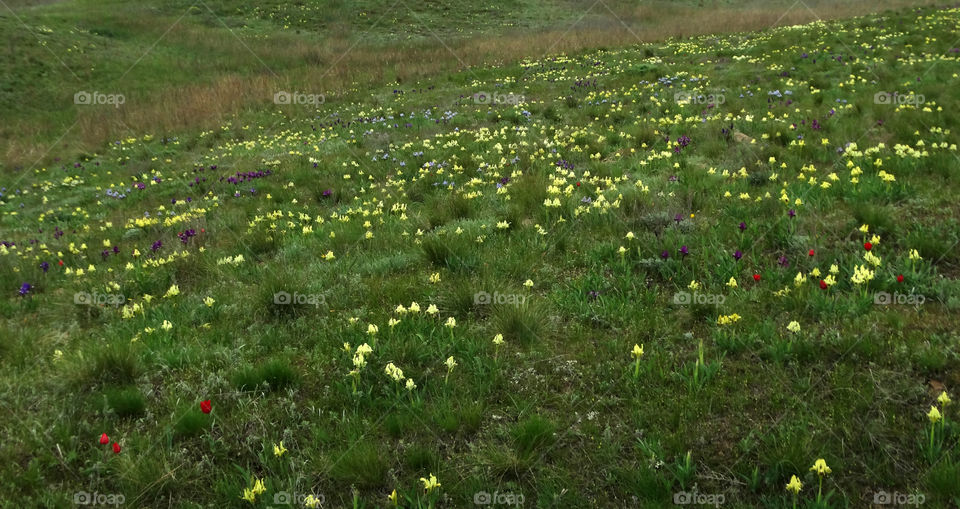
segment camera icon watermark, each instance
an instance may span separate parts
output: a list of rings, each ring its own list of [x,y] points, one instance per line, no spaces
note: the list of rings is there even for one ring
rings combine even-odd
[[[292,505],[298,507],[321,507],[325,502],[325,496],[322,494],[306,494],[284,491],[279,491],[273,495],[273,503],[277,505]]]
[[[721,93],[694,93],[681,91],[674,94],[674,101],[678,104],[683,105],[687,104],[704,105],[719,105],[725,103],[725,95]]]
[[[911,93],[902,95],[897,92],[877,92],[874,96],[874,103],[880,105],[909,105],[918,106],[925,102],[925,96],[921,94],[915,94]]]
[[[525,101],[525,96],[518,94],[509,93],[505,94],[501,94],[496,92],[490,93],[481,91],[473,94],[473,99],[476,104],[502,104],[515,106]]]
[[[492,304],[520,306],[526,302],[527,296],[519,294],[503,294],[498,292],[490,293],[485,291],[481,291],[474,294],[474,305],[488,305]]]
[[[873,503],[878,505],[917,506],[924,504],[925,500],[925,495],[921,493],[917,494],[908,494],[896,492],[891,493],[884,490],[880,490],[874,493]]]
[[[492,494],[485,491],[480,491],[475,493],[473,498],[475,505],[496,505],[519,506],[523,505],[525,498],[523,494],[516,494],[511,492],[501,493],[496,491]]]
[[[725,502],[725,496],[722,494],[708,494],[700,493],[695,489],[690,492],[683,491],[674,493],[673,498],[673,503],[676,505],[711,505],[717,508]]]
[[[298,292],[291,293],[284,291],[279,291],[274,294],[273,299],[274,304],[279,305],[299,305],[303,306],[308,305],[316,307],[326,304],[324,294],[302,294]]]
[[[726,298],[724,295],[718,294],[710,294],[695,292],[679,291],[674,294],[672,300],[674,305],[689,305],[693,304],[718,306],[723,304]]]
[[[90,505],[94,506],[99,505],[110,505],[117,506],[125,504],[125,495],[121,494],[103,494],[95,492],[78,491],[74,493],[73,498],[74,504],[87,506]]]
[[[96,91],[91,92],[83,91],[79,91],[74,94],[74,104],[79,105],[112,105],[118,109],[121,105],[125,103],[125,96],[122,94],[107,94]]]
[[[325,102],[325,94],[312,94],[297,92],[278,91],[280,92],[275,93],[273,99],[274,103],[280,105],[306,105],[319,106]]]
[[[105,305],[116,306],[122,305],[126,300],[124,294],[105,294],[94,292],[90,293],[81,291],[74,294],[74,303],[78,305],[82,305],[101,306]]]
[[[881,291],[874,294],[874,305],[909,305],[918,306],[923,305],[926,299],[924,295],[920,294],[903,294],[898,292],[890,293]]]

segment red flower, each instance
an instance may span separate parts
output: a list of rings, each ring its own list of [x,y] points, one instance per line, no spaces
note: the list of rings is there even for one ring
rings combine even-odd
[[[872,248],[872,243],[868,242],[865,242],[864,244],[864,248],[865,250],[870,251]]]
[[[755,281],[759,281],[761,279],[761,275],[759,274],[753,274],[753,278]]]
[[[212,409],[212,405],[210,399],[203,401],[200,404],[201,411],[205,414],[209,414],[210,413]]]
[[[109,439],[107,434],[103,433],[100,438],[99,441],[100,445],[104,445],[109,443]]]
[[[115,454],[119,454],[121,450],[121,446],[116,442],[114,442],[112,446],[113,450],[113,451]]]
[[[812,257],[813,255],[814,257],[815,253],[814,249],[810,249],[808,253],[808,255]]]
[[[63,266],[64,264],[65,263],[61,260],[58,261],[59,266]]]
[[[820,288],[824,290],[826,290],[828,287],[827,283],[823,280],[821,280],[819,284]]]
[[[902,283],[904,281],[904,277],[902,274],[897,276],[897,281],[898,283]]]

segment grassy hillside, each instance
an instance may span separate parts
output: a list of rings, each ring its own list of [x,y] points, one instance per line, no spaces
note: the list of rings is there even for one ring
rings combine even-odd
[[[890,499],[946,508],[960,504],[960,433],[956,386],[960,384],[957,126],[960,8],[920,8],[751,33],[715,35],[536,57],[330,94],[321,105],[300,102],[247,109],[207,130],[129,132],[94,152],[51,151],[51,163],[8,173],[0,183],[0,365],[2,507],[64,507],[98,494],[131,507],[283,507],[322,499],[325,507],[394,507],[449,507],[517,503],[530,507],[671,507],[686,500],[741,507],[866,507]],[[147,98],[151,72],[171,84],[180,78],[153,60],[135,68]],[[151,39],[134,30],[111,37],[118,55]],[[295,24],[264,9],[261,16],[237,15],[250,24]],[[206,68],[171,49],[166,65]],[[320,95],[324,88],[290,87],[270,91]],[[103,35],[77,30],[72,36],[101,45]],[[794,475],[802,485],[797,495],[785,489]],[[247,57],[219,61],[226,72]]]
[[[491,63],[518,62],[521,58],[604,47],[615,47],[674,36],[761,29],[926,2],[913,0],[865,0],[792,2],[788,0],[707,2],[657,0],[650,2],[606,1],[585,6],[580,2],[554,0],[492,1],[478,3],[443,1],[416,2],[381,0],[315,2],[213,0],[204,2],[181,0],[76,0],[17,7],[7,1],[0,9],[0,27],[5,43],[0,52],[0,104],[5,120],[0,125],[0,170],[34,167],[50,161],[53,152],[79,151],[100,152],[102,146],[132,133],[176,133],[213,128],[240,111],[272,112],[272,99],[277,90],[309,90],[334,99],[396,80],[408,87],[427,77]],[[91,108],[74,104],[77,92],[123,95],[123,107]]]

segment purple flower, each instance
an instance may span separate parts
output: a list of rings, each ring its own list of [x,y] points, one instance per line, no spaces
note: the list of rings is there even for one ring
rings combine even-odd
[[[788,213],[789,217],[792,218],[796,216],[796,213],[794,209],[790,209]]]
[[[152,244],[151,249],[154,252],[158,251],[162,246],[163,245],[161,240],[158,240]]]
[[[43,271],[45,274],[49,269],[49,263],[45,261],[40,264],[40,267]]]
[[[661,254],[661,257],[665,260],[669,258],[669,254],[668,251],[664,250]]]
[[[741,232],[745,231],[747,227],[745,223],[746,222],[740,222],[739,226],[737,227],[739,228]]]
[[[683,216],[680,214],[676,214],[674,219],[678,224],[683,220]]]
[[[24,282],[21,287],[19,291],[19,295],[22,297],[26,296],[32,288],[32,287],[33,286],[28,283]]]
[[[322,196],[323,197],[325,198],[330,196],[332,193],[332,189],[327,189],[323,191]]]
[[[789,266],[789,262],[785,256],[780,256],[778,260],[778,263],[780,266],[785,268]]]
[[[588,298],[591,300],[596,300],[599,296],[599,292],[595,290],[592,290],[588,292]]]
[[[742,255],[741,251],[737,250],[736,250],[733,255],[734,259],[738,261],[742,258],[743,255]]]
[[[689,251],[686,245],[682,245],[679,251],[683,256],[685,256],[689,254]]]

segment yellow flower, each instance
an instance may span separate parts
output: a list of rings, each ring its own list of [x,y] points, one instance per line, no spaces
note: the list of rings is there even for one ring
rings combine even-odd
[[[408,378],[405,383],[405,387],[408,391],[412,391],[417,388],[417,386],[413,380],[414,379]]]
[[[446,359],[445,364],[448,368],[448,372],[452,372],[452,371],[458,364],[455,360],[453,356],[451,356]]]
[[[430,275],[429,280],[430,283],[439,283],[441,280],[440,274],[441,273],[437,272]]]
[[[498,346],[504,344],[504,341],[503,336],[501,333],[497,333],[493,339],[493,343]]]
[[[242,496],[240,498],[247,501],[252,504],[255,503],[256,496],[250,488],[244,488]]]
[[[631,231],[626,234],[625,238],[629,240],[633,240],[635,237],[634,233]]]
[[[635,344],[631,353],[633,357],[639,359],[644,353],[644,347],[641,345]]]
[[[438,313],[439,311],[436,305],[432,304],[430,304],[427,309],[425,313],[433,315]]]
[[[164,296],[164,298],[167,298],[176,296],[180,294],[180,290],[176,284],[173,284],[168,290]]]
[[[944,407],[948,406],[952,401],[945,390],[944,390],[938,398],[937,401]]]
[[[800,324],[796,321],[791,321],[787,326],[787,330],[794,333],[799,333],[801,329]]]
[[[814,464],[809,470],[816,472],[818,476],[822,477],[832,472],[832,471],[827,465],[824,459],[821,458],[816,460]]]
[[[737,282],[735,278],[733,277],[731,277],[727,283],[727,286],[731,288],[737,288]]]
[[[803,487],[803,483],[795,476],[797,475],[792,475],[790,481],[786,486],[786,490],[794,493],[796,496]]]
[[[205,303],[207,307],[212,307],[212,305],[216,302],[213,298],[208,296],[208,297],[205,298],[203,302]]]
[[[927,415],[928,419],[930,420],[932,424],[935,424],[941,420],[942,416],[939,410],[935,406],[931,406],[929,413]]]
[[[448,317],[448,318],[445,323],[444,326],[449,328],[452,329],[456,327],[457,323],[456,324],[456,319],[453,317]]]
[[[409,311],[413,313],[419,313],[421,309],[417,302],[415,302],[415,301],[411,303],[409,307]]]
[[[273,451],[275,456],[280,457],[282,457],[287,451],[287,450],[284,446],[282,441],[278,444],[274,444]]]
[[[254,486],[252,490],[254,494],[259,495],[267,491],[265,487],[262,479],[257,479],[254,484]]]
[[[398,504],[398,496],[396,490],[397,489],[394,489],[391,494],[387,497],[390,502],[396,507]]]
[[[425,478],[420,478],[420,480],[423,484],[425,489],[428,494],[432,492],[435,489],[441,486],[436,477],[431,473],[429,475],[429,479]]]
[[[530,288],[534,286],[534,284],[532,280],[528,279],[524,282],[523,286]]]
[[[367,333],[367,334],[372,336],[377,334],[379,330],[378,326],[377,326],[373,324],[368,324]]]
[[[304,498],[304,505],[309,508],[314,509],[320,507],[322,503],[322,499],[316,497],[312,494],[311,494]]]
[[[168,331],[168,330],[172,329],[172,324],[168,320],[164,320],[161,326],[162,329]]]

